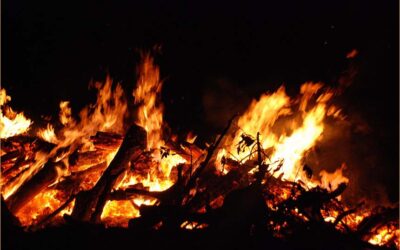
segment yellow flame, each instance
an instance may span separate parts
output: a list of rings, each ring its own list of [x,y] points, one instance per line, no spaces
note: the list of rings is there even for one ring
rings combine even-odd
[[[321,138],[324,130],[324,122],[329,106],[327,104],[334,94],[331,90],[322,91],[323,83],[317,83],[307,82],[302,85],[300,89],[300,96],[294,100],[288,97],[283,86],[279,88],[275,93],[262,95],[259,100],[253,100],[249,107],[238,120],[237,124],[239,128],[235,134],[232,140],[227,139],[227,146],[219,151],[217,157],[217,169],[221,170],[222,166],[219,162],[223,156],[229,157],[233,151],[236,159],[243,159],[251,153],[251,147],[236,151],[236,149],[241,141],[243,133],[253,136],[254,141],[257,133],[260,133],[260,143],[263,149],[271,149],[270,162],[281,162],[282,165],[278,171],[275,171],[275,177],[282,175],[284,179],[293,180],[298,179],[302,179],[299,169],[306,154]],[[297,104],[297,115],[293,115],[293,111]],[[332,110],[333,114],[339,110]]]
[[[45,129],[41,129],[37,132],[37,136],[48,142],[52,143],[57,144],[58,142],[57,136],[56,136],[54,128],[51,124],[47,124],[47,128]]]
[[[148,54],[142,54],[142,62],[138,69],[139,75],[136,88],[133,93],[135,100],[135,104],[139,105],[137,113],[137,117],[136,124],[144,128],[147,133],[147,137],[148,149],[158,149],[165,144],[162,138],[163,114],[163,105],[159,99],[162,86],[162,83],[160,79],[160,72],[158,66],[155,65],[152,57]],[[153,154],[154,159],[159,163],[158,172],[161,172],[161,177],[159,174],[154,180],[154,185],[158,185],[162,182],[172,183],[169,178],[172,168],[178,164],[186,162],[183,158],[173,152],[166,157],[162,157],[159,150],[156,150]],[[171,185],[162,185],[167,188]],[[155,173],[154,169],[152,172]]]
[[[278,176],[282,173],[284,174],[284,178],[294,180],[298,172],[298,168],[300,167],[301,161],[305,153],[312,147],[323,132],[323,126],[322,122],[325,114],[325,105],[320,104],[322,105],[318,105],[305,116],[302,126],[294,131],[289,137],[280,138],[279,143],[274,146],[276,151],[271,158],[273,160],[283,159],[284,161],[283,167],[275,175]]]
[[[13,111],[11,107],[6,106],[6,103],[10,101],[11,97],[7,95],[5,89],[0,89],[0,103],[1,107],[0,112],[0,138],[6,138],[10,137],[27,132],[29,128],[32,123],[30,119],[28,119],[24,116],[23,112],[17,113]]]
[[[139,77],[137,82],[137,86],[133,93],[135,100],[135,104],[139,104],[136,123],[147,131],[147,137],[148,149],[158,148],[163,145],[162,136],[163,112],[163,106],[157,99],[162,87],[162,83],[160,80],[159,68],[154,63],[153,58],[151,58],[149,54],[145,54],[142,59],[143,61],[139,67]]]
[[[394,241],[398,248],[399,244],[400,234],[400,229],[399,229],[394,226],[382,226],[384,227],[380,227],[377,231],[368,241],[370,243],[374,245],[378,245],[382,246],[386,244],[394,237],[395,237],[395,241]]]

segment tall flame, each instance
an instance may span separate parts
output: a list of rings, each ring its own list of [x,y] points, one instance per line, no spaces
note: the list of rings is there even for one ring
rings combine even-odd
[[[326,89],[322,83],[307,82],[301,86],[299,96],[292,98],[287,95],[284,86],[278,88],[275,92],[262,94],[259,99],[252,101],[247,109],[237,121],[237,130],[225,139],[223,145],[217,153],[216,167],[226,175],[230,170],[222,167],[224,157],[234,157],[238,159],[254,159],[255,136],[259,133],[260,144],[267,156],[264,162],[277,168],[269,168],[275,177],[282,177],[287,180],[299,181],[311,187],[318,185],[326,189],[335,189],[342,183],[348,183],[349,179],[344,176],[345,164],[332,173],[322,170],[319,174],[319,179],[305,177],[300,171],[308,152],[323,138],[325,117],[330,116],[336,119],[345,119],[340,109],[330,103],[335,93],[332,89]],[[91,84],[98,91],[96,103],[85,107],[74,119],[69,101],[61,101],[60,106],[59,120],[62,126],[54,126],[48,123],[46,128],[38,129],[37,136],[51,144],[52,149],[40,149],[28,156],[24,155],[20,160],[19,172],[9,178],[1,178],[1,192],[6,201],[28,180],[44,167],[47,161],[62,161],[67,166],[57,170],[57,181],[70,175],[96,167],[83,165],[77,170],[69,169],[71,155],[83,153],[98,153],[98,161],[105,167],[109,165],[117,153],[119,143],[110,149],[98,149],[91,137],[99,131],[116,133],[118,138],[125,133],[125,129],[131,125],[126,123],[129,111],[126,97],[120,84],[115,84],[108,76],[104,83]],[[138,76],[136,88],[133,92],[135,106],[137,110],[135,123],[147,131],[147,146],[146,157],[152,158],[136,168],[128,168],[119,178],[112,190],[122,190],[137,185],[151,191],[162,191],[172,186],[175,179],[172,175],[172,171],[175,166],[186,163],[183,157],[165,147],[163,128],[164,124],[163,115],[164,107],[160,99],[160,95],[163,83],[160,79],[160,71],[150,54],[142,54],[142,62],[138,68]],[[61,206],[65,200],[65,193],[60,189],[53,188],[54,181],[42,192],[33,197],[16,215],[24,226],[32,225]],[[108,226],[127,226],[130,219],[140,216],[139,208],[142,204],[151,205],[156,204],[156,199],[137,196],[132,199],[120,201],[107,201],[100,218]],[[6,138],[27,132],[32,122],[21,113],[16,113],[6,105],[11,99],[4,89],[0,89],[0,138]],[[395,237],[399,237],[400,231],[395,225],[386,225],[379,228],[365,240],[373,244],[384,245]],[[361,211],[344,217],[342,222],[354,229],[370,212]],[[93,187],[100,177],[101,171],[87,175],[79,185],[79,191],[87,190]],[[326,222],[334,222],[339,215],[339,210],[324,210],[322,214]],[[206,227],[207,225],[186,221],[180,227],[190,229]],[[75,204],[72,200],[58,215],[69,213]],[[190,132],[185,140],[191,145],[197,137]],[[286,199],[291,195],[283,190],[276,195]],[[217,200],[223,200],[223,196],[219,196]],[[255,168],[249,172],[254,173]],[[300,216],[299,211],[294,211]]]
[[[155,65],[152,57],[148,54],[144,54],[142,57],[142,62],[139,67],[139,77],[137,81],[137,86],[133,93],[135,99],[134,102],[139,105],[136,123],[147,131],[147,137],[148,149],[154,148],[158,148],[163,145],[162,136],[163,112],[163,106],[158,99],[162,87],[162,83],[160,80],[160,75],[159,68]]]

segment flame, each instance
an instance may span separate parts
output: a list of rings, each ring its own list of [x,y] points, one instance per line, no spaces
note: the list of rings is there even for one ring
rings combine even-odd
[[[160,72],[158,66],[155,65],[152,57],[148,54],[142,54],[142,62],[138,68],[139,74],[137,82],[137,86],[133,93],[134,99],[135,97],[134,103],[138,105],[137,117],[136,124],[144,128],[147,133],[147,149],[160,149],[164,144],[162,128],[163,124],[163,106],[159,99],[162,86],[162,82],[160,79]],[[158,169],[160,173],[154,180],[154,184],[149,184],[150,188],[153,185],[158,185],[162,182],[164,182],[163,188],[165,189],[172,185],[172,183],[169,179],[169,176],[173,167],[181,163],[187,162],[182,157],[177,154],[171,153],[166,157],[162,157],[159,150],[157,150],[153,153],[153,157],[159,164]],[[154,169],[152,172],[155,173]]]
[[[48,142],[52,143],[57,144],[58,142],[57,136],[56,136],[54,128],[51,124],[47,124],[47,128],[45,129],[40,129],[37,133],[38,137],[39,137]]]
[[[159,68],[155,65],[153,60],[149,54],[145,54],[142,59],[143,61],[139,68],[139,77],[137,81],[137,86],[133,93],[135,104],[139,104],[136,124],[144,128],[147,132],[147,137],[148,149],[157,148],[163,145],[162,136],[163,112],[163,106],[157,99],[162,87],[162,83],[160,80],[160,75]]]
[[[31,120],[26,118],[23,113],[24,112],[18,113],[14,112],[11,107],[4,105],[8,102],[11,101],[11,97],[7,95],[5,89],[0,89],[0,105],[2,106],[0,110],[0,138],[6,138],[10,137],[27,132],[32,124]]]
[[[400,235],[400,229],[393,225],[386,225],[377,229],[376,233],[368,240],[368,242],[374,245],[378,245],[382,246],[387,244],[388,242],[394,238],[394,242],[397,247],[399,247]]]
[[[314,98],[323,88],[323,83],[317,83],[307,82],[302,85],[300,89],[300,96],[296,99],[292,99],[286,95],[285,88],[282,86],[275,92],[271,94],[263,94],[259,100],[253,100],[249,107],[238,120],[237,124],[239,128],[236,133],[233,140],[228,140],[227,144],[230,145],[227,149],[221,149],[218,154],[217,160],[221,159],[223,156],[227,157],[233,154],[242,139],[241,137],[243,133],[254,136],[259,132],[260,134],[260,143],[263,149],[272,149],[272,153],[270,156],[270,163],[279,162],[283,163],[279,170],[274,172],[275,177],[282,175],[284,179],[292,180],[303,179],[299,173],[299,169],[306,154],[321,138],[324,130],[324,119],[330,106],[327,104],[334,94],[331,90],[327,90]],[[251,154],[251,146],[243,150],[238,150],[235,159],[242,159]],[[288,135],[285,131],[277,133],[274,125],[277,123],[292,132]],[[292,115],[296,107],[301,117]],[[221,164],[217,163],[217,168],[221,170]]]
[[[72,111],[70,107],[69,106],[69,101],[61,101],[59,106],[60,108],[59,118],[61,123],[64,125],[68,125],[69,123],[74,122],[72,116]]]
[[[246,134],[255,135],[259,132],[263,139],[261,143],[263,148],[270,148],[277,140],[276,136],[272,133],[271,129],[277,119],[282,116],[290,114],[290,110],[287,108],[290,102],[290,98],[286,95],[284,87],[280,87],[275,93],[262,95],[259,100],[253,100],[246,112],[238,119],[238,127],[242,129],[237,132],[231,148],[229,151],[234,151],[234,148],[240,140],[240,136],[243,130]],[[245,156],[248,152],[243,152],[238,155],[239,158]]]
[[[282,173],[284,174],[284,178],[293,180],[295,179],[303,157],[306,152],[315,145],[315,143],[321,135],[323,131],[323,126],[322,121],[324,117],[325,113],[325,105],[318,105],[308,113],[306,115],[304,118],[303,125],[299,128],[294,131],[289,137],[280,138],[279,143],[275,145],[275,152],[271,158],[273,161],[279,159],[284,159],[283,167],[274,175],[278,176]]]
[[[182,157],[172,152],[165,157],[161,154],[159,149],[166,144],[163,140],[163,106],[159,99],[159,97],[162,86],[159,69],[154,63],[153,58],[148,54],[142,54],[142,62],[138,68],[139,75],[136,88],[133,92],[134,100],[134,104],[138,105],[136,124],[144,128],[147,133],[147,149],[152,150],[152,157],[155,162],[149,166],[146,178],[133,172],[127,173],[123,179],[117,184],[116,189],[122,188],[123,189],[131,185],[141,183],[151,191],[161,191],[166,189],[174,184],[170,176],[172,168],[178,164],[186,162]],[[129,201],[111,201],[106,204],[101,217],[103,221],[112,221],[111,225],[127,226],[127,223],[130,218],[140,217],[140,214],[137,208],[143,203],[154,204],[155,200],[149,199],[137,198]]]
[[[342,183],[348,183],[349,179],[342,174],[346,167],[344,163],[332,173],[322,170],[319,174],[320,180],[306,178],[300,169],[308,153],[323,138],[325,117],[329,116],[338,119],[345,119],[340,109],[330,103],[335,94],[334,90],[325,88],[322,83],[306,82],[301,86],[299,96],[293,98],[288,96],[283,86],[272,93],[264,93],[257,100],[253,100],[247,109],[237,121],[237,129],[225,139],[216,156],[216,169],[222,174],[228,174],[230,170],[226,161],[230,156],[240,161],[254,160],[256,135],[259,133],[260,144],[265,154],[264,163],[274,167],[268,169],[274,176],[293,181],[301,181],[309,187],[321,186],[326,189],[335,189]],[[67,169],[56,169],[59,177],[56,182],[77,170],[68,169],[71,155],[75,153],[83,153],[96,150],[96,145],[89,139],[99,131],[123,135],[131,124],[127,123],[129,114],[127,99],[120,84],[114,84],[111,78],[107,77],[104,83],[91,84],[97,91],[97,98],[95,103],[86,107],[74,118],[69,101],[62,101],[60,105],[59,120],[63,126],[54,126],[48,123],[46,128],[38,130],[37,136],[55,145],[50,151],[38,151],[25,159],[24,170],[7,180],[1,179],[2,194],[6,200],[16,192],[22,185],[42,168],[48,160],[62,161]],[[136,110],[136,124],[144,128],[147,133],[146,161],[138,163],[133,167],[126,166],[126,170],[119,178],[113,190],[122,191],[133,186],[152,191],[163,191],[172,186],[177,179],[175,166],[187,163],[182,156],[166,148],[163,114],[164,108],[160,96],[163,83],[160,79],[160,71],[149,54],[142,54],[142,62],[138,68],[137,86],[133,93]],[[68,195],[53,187],[54,183],[27,203],[16,215],[24,226],[32,225],[60,207],[66,200]],[[107,201],[100,219],[108,226],[127,226],[130,219],[140,217],[140,205],[158,206],[157,199],[137,195],[129,200],[117,200]],[[21,113],[15,113],[10,107],[4,106],[11,99],[2,88],[0,94],[1,111],[0,116],[0,138],[6,138],[27,132],[32,122]],[[386,225],[376,230],[367,240],[372,244],[385,245],[400,234],[399,229],[391,225]],[[276,204],[290,198],[293,194],[286,187],[270,187],[274,195],[274,201],[267,201],[267,205],[273,212],[278,210]],[[344,217],[341,221],[352,230],[356,229],[363,219],[370,215],[370,211],[362,210]],[[87,190],[93,187],[101,175],[100,171],[87,176],[80,185],[78,191]],[[337,208],[333,207],[321,211],[325,221],[331,223],[335,221],[344,207]],[[119,149],[119,145],[99,155],[99,160],[109,166]],[[191,221],[186,221],[179,226],[188,230],[205,228],[209,225]],[[224,198],[221,194],[211,202],[210,206],[214,208],[222,206]],[[271,220],[270,224],[279,232],[288,227],[288,223],[276,224]],[[290,213],[298,218],[307,221],[307,217],[297,208]],[[71,213],[74,203],[72,202],[56,216]],[[190,132],[186,138],[186,143],[193,144],[197,136]],[[84,165],[75,168],[83,171],[92,167]],[[247,172],[252,176],[256,171],[256,167]],[[173,135],[169,138],[178,138]]]

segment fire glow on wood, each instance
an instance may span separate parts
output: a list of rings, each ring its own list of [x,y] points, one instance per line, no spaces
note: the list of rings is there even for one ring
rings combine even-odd
[[[350,181],[344,174],[345,162],[333,172],[321,171],[319,176],[313,175],[312,169],[304,164],[304,158],[323,137],[325,119],[347,119],[340,109],[332,103],[337,91],[320,83],[308,82],[303,84],[297,97],[288,96],[283,86],[274,92],[263,93],[257,100],[253,100],[245,112],[231,120],[228,127],[211,143],[204,149],[195,144],[196,136],[191,133],[183,140],[164,131],[163,108],[160,98],[162,87],[159,70],[150,55],[144,54],[138,71],[139,75],[136,87],[131,96],[127,96],[120,85],[107,78],[105,82],[94,84],[98,92],[96,102],[80,111],[78,120],[74,117],[68,101],[60,101],[59,121],[38,129],[31,128],[34,123],[22,113],[15,112],[8,105],[11,99],[3,88],[0,93],[1,111],[0,115],[1,155],[1,193],[8,207],[26,230],[39,230],[43,227],[62,224],[69,220],[103,224],[109,227],[132,227],[139,226],[157,229],[168,226],[181,228],[185,230],[205,230],[214,226],[209,218],[209,214],[225,209],[236,192],[254,192],[261,195],[264,209],[254,224],[263,226],[272,232],[275,237],[288,237],[294,224],[306,224],[314,220],[326,224],[341,232],[357,232],[360,240],[382,246],[398,246],[400,233],[398,219],[391,208],[369,209],[362,206],[350,207],[341,201],[341,195]],[[157,218],[154,214],[166,212],[167,208],[174,207],[180,215],[174,218],[173,223],[164,216]],[[134,111],[129,109],[128,100],[133,98]]]

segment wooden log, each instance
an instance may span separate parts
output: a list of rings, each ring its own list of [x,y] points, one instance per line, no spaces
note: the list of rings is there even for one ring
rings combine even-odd
[[[81,185],[85,178],[90,175],[97,173],[100,175],[105,170],[107,166],[107,162],[103,162],[84,170],[73,173],[69,176],[66,177],[61,181],[54,186],[55,189],[61,190],[65,193],[70,193],[75,194],[79,192],[82,188]]]
[[[59,176],[58,175],[57,167],[65,168],[64,164],[61,162],[56,163],[49,161],[44,166],[38,173],[29,180],[24,183],[14,194],[7,199],[7,204],[11,212],[14,214],[18,213],[18,211],[26,205],[28,201],[29,201],[46,188],[51,184],[55,182]]]
[[[131,160],[139,156],[146,148],[147,144],[146,136],[146,131],[142,128],[134,124],[128,131],[116,155],[97,183],[91,190],[80,192],[77,197],[74,209],[71,216],[76,220],[87,221],[98,223],[100,222],[100,217],[110,191],[115,185],[118,178],[126,169],[128,167]]]
[[[47,151],[50,151],[53,147],[54,149],[55,144],[50,143],[36,137],[23,135],[19,135],[4,139],[2,141],[2,150],[5,152],[10,152],[15,150],[26,151],[27,148],[34,152],[40,149]]]
[[[6,184],[10,181],[12,180],[20,174],[25,170],[33,163],[34,163],[34,159],[23,160],[23,157],[17,160],[12,167],[2,172],[1,181],[0,180],[1,185],[5,185]]]
[[[110,151],[102,150],[98,150],[94,151],[90,151],[78,153],[78,152],[72,154],[69,158],[69,164],[70,164],[69,168],[71,172],[81,171],[83,166],[93,166],[99,164],[104,161],[105,161],[106,156],[110,153]]]
[[[123,140],[123,136],[116,134],[113,133],[101,132],[100,131],[96,133],[96,135],[91,137],[91,140],[96,148],[96,149],[109,150],[114,150],[118,148],[121,144]]]

